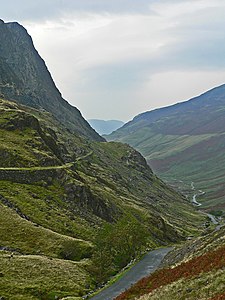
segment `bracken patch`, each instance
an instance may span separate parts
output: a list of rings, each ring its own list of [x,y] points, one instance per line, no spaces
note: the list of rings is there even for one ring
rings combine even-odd
[[[203,272],[208,272],[214,269],[214,270],[219,269],[225,266],[225,246],[223,246],[214,251],[211,251],[203,255],[196,257],[173,268],[162,269],[149,276],[142,279],[134,285],[128,290],[123,293],[114,300],[134,299],[135,297],[143,295],[149,293],[154,290],[162,286],[164,286],[176,281],[182,278],[190,278],[198,275]],[[213,298],[213,300],[223,299],[225,298]]]
[[[225,292],[222,294],[218,294],[209,300],[225,300]]]

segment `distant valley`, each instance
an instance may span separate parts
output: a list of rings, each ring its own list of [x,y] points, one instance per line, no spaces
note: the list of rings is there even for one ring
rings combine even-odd
[[[88,121],[91,126],[101,135],[107,134],[106,135],[111,133],[124,125],[124,122],[117,120],[105,120],[93,119],[89,119]]]
[[[143,113],[137,116],[130,122],[126,124],[121,128],[107,137],[108,140],[114,140],[130,144],[142,153],[150,165],[157,174],[171,185],[180,190],[191,199],[194,193],[192,190],[192,183],[198,190],[202,191],[198,196],[202,204],[201,208],[215,213],[221,215],[225,209],[225,188],[224,184],[225,176],[225,172],[224,168],[225,162],[225,85],[222,85],[188,101],[171,106]]]

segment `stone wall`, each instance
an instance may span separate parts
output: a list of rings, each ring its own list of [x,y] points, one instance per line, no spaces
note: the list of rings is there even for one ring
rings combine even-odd
[[[43,181],[46,182],[52,181],[53,178],[57,178],[61,177],[65,170],[61,169],[49,169],[29,170],[20,170],[0,169],[0,180],[4,180],[9,181],[20,183],[30,184]]]

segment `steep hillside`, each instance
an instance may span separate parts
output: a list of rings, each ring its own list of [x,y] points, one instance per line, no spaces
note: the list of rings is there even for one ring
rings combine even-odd
[[[116,130],[124,125],[124,122],[117,120],[110,120],[104,121],[106,120],[93,119],[89,119],[88,121],[91,126],[101,135],[105,134],[109,134]]]
[[[206,193],[201,195],[202,207],[208,210],[220,211],[225,209],[225,204],[224,200],[225,194],[224,182],[225,178],[225,172],[223,167],[225,160],[225,84],[186,102],[144,113],[136,117],[130,122],[126,124],[120,129],[109,136],[107,140],[115,140],[130,144],[142,153],[155,172],[170,183],[188,193],[192,197],[191,185],[193,181],[195,188]]]
[[[2,96],[0,100],[0,267],[0,299],[41,299],[45,300],[60,299],[69,296],[80,298],[88,292],[102,284],[145,250],[185,240],[190,235],[194,235],[202,231],[206,217],[198,214],[183,196],[167,186],[155,176],[140,153],[129,146],[114,142],[108,143],[95,132],[82,117],[77,109],[70,106],[60,95],[43,61],[33,47],[32,42],[25,29],[16,23],[8,23],[0,22],[1,43],[0,48],[0,89]]]
[[[10,100],[14,99],[21,103],[37,108],[41,108],[50,112],[61,122],[68,128],[75,132],[92,140],[103,141],[103,140],[90,126],[83,118],[78,109],[72,106],[66,101],[62,97],[53,80],[44,62],[34,47],[32,40],[25,29],[22,26],[15,22],[9,23],[0,22],[0,34],[1,38],[0,53],[0,95]]]
[[[184,239],[188,235],[197,233],[204,221],[204,217],[199,216],[182,196],[169,188],[154,175],[143,157],[131,147],[119,143],[91,142],[71,133],[49,113],[26,107],[10,101],[0,100],[0,247],[1,280],[0,295],[6,298],[15,299],[51,299],[56,296],[61,297],[68,295],[80,296],[121,269],[133,258],[145,249],[173,243]]]
[[[173,251],[167,256],[162,268],[148,277],[145,277],[128,290],[116,298],[116,300],[138,299],[139,300],[154,300],[158,299],[167,300],[171,299],[178,300],[186,299],[191,300],[197,299],[212,300],[221,300],[225,299],[224,286],[225,248],[225,227],[218,229],[203,237],[198,238],[188,243],[184,246]]]

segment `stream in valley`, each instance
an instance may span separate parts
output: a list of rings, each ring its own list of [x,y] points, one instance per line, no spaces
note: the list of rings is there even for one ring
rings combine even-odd
[[[211,222],[215,225],[217,225],[216,229],[214,230],[219,230],[221,228],[221,224],[220,226],[219,222],[215,216],[213,215],[200,210],[198,210],[202,213],[206,215],[207,215]],[[191,201],[193,205],[198,207],[202,205],[203,204],[198,201],[197,202],[197,197],[200,196],[204,195],[206,193],[200,190],[198,190],[198,193],[194,194]],[[195,190],[194,181],[193,183],[192,181],[191,186],[191,188],[194,192]]]

